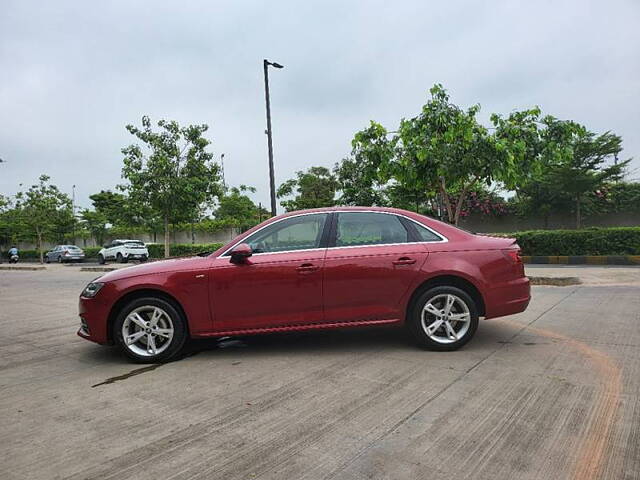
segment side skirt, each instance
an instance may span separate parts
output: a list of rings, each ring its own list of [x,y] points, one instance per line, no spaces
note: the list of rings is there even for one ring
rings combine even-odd
[[[248,335],[255,334],[273,333],[312,330],[319,330],[341,328],[368,326],[400,324],[401,319],[387,319],[383,320],[370,320],[315,324],[293,325],[272,327],[232,330],[224,330],[193,334],[191,338],[201,338],[227,336]]]

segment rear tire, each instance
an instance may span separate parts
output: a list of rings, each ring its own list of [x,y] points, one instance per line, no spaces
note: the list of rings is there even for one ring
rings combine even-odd
[[[160,363],[168,361],[177,355],[182,349],[188,337],[186,320],[173,304],[163,299],[155,297],[144,297],[133,300],[122,309],[114,323],[113,330],[116,343],[126,356],[137,363]]]
[[[45,257],[45,263],[49,264],[50,263],[50,259],[48,255],[46,256]]]
[[[456,287],[446,286],[438,286],[429,289],[419,295],[408,315],[407,326],[419,346],[426,349],[438,351],[452,351],[461,348],[474,336],[478,326],[478,310],[476,304],[468,293]]]

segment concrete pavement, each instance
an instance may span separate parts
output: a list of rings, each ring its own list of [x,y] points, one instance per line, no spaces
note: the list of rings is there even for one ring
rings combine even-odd
[[[0,272],[0,478],[15,479],[65,478],[262,479],[445,479],[640,478],[640,288],[636,283],[639,271],[606,270],[600,284],[571,287],[535,287],[530,309],[518,316],[481,322],[476,338],[461,351],[449,353],[424,352],[410,345],[400,330],[376,329],[265,336],[224,342],[196,342],[185,359],[161,366],[130,365],[114,348],[96,346],[75,336],[77,295],[86,283],[100,274],[62,267],[41,272]],[[579,267],[581,273],[598,284],[598,274]]]

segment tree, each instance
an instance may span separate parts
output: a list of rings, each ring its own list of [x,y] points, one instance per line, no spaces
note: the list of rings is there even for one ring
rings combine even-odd
[[[137,144],[131,145],[121,150],[125,156],[122,176],[129,182],[124,187],[131,201],[137,204],[149,206],[162,220],[164,229],[164,256],[169,257],[170,224],[183,221],[190,222],[197,217],[203,205],[211,201],[221,193],[218,165],[212,162],[213,154],[206,150],[211,142],[202,136],[208,129],[207,125],[191,125],[183,128],[175,121],[160,120],[157,124],[160,131],[153,131],[149,117],[142,117],[142,128],[127,124],[127,130],[144,144],[145,150]]]
[[[510,154],[516,166],[514,180],[510,186],[515,189],[521,213],[544,214],[546,229],[551,212],[573,206],[576,219],[576,229],[582,226],[582,211],[585,200],[592,198],[591,194],[610,181],[619,179],[629,160],[608,166],[603,166],[607,159],[616,156],[622,150],[620,137],[608,132],[598,136],[576,122],[561,120],[549,115],[542,117],[539,108],[511,113],[506,119],[492,114],[492,120],[496,128],[496,137]]]
[[[98,245],[102,245],[107,231],[106,225],[108,221],[107,217],[101,212],[96,210],[94,211],[87,209],[81,211],[81,217],[84,223],[85,228],[89,231],[96,241]]]
[[[260,211],[258,207],[244,192],[256,192],[255,188],[243,185],[237,187],[232,187],[220,197],[218,207],[214,212],[216,219],[223,220],[230,220],[236,222],[240,228],[244,230],[253,226],[260,222],[262,218],[267,218],[270,214],[265,210]]]
[[[43,240],[60,229],[60,225],[68,224],[69,219],[73,219],[71,199],[54,185],[49,184],[50,177],[46,175],[40,175],[38,184],[31,186],[28,191],[16,193],[16,207],[20,213],[21,220],[35,238],[37,242],[37,247],[40,253],[40,261],[43,262]]]
[[[387,130],[381,125],[372,121],[369,127],[356,133],[352,142],[351,156],[336,164],[334,168],[334,173],[339,184],[340,195],[338,201],[341,205],[370,206],[385,206],[388,202],[385,189],[385,182],[381,180],[380,167],[387,164],[394,154],[395,142],[389,139]]]
[[[324,167],[311,167],[305,172],[299,170],[296,174],[296,178],[289,180],[280,185],[277,191],[277,195],[279,198],[283,197],[294,196],[293,199],[282,201],[281,204],[287,211],[332,206],[336,203],[335,199],[336,191],[339,185],[337,180],[330,170]]]
[[[577,130],[572,142],[572,154],[569,160],[553,167],[552,173],[557,188],[570,196],[575,203],[576,229],[582,228],[582,208],[585,197],[610,181],[620,179],[623,171],[631,159],[608,166],[603,165],[608,158],[615,156],[622,151],[622,138],[609,132],[598,135],[581,126]]]
[[[457,224],[468,192],[480,182],[488,185],[497,180],[511,181],[514,168],[512,158],[502,144],[481,125],[476,118],[480,107],[475,105],[465,110],[451,103],[446,90],[437,83],[430,90],[431,97],[416,117],[401,120],[397,134],[387,141],[387,131],[373,122],[369,128],[357,133],[353,145],[358,159],[368,170],[362,176],[365,180],[358,183],[352,182],[357,187],[362,185],[366,188],[371,182],[372,176],[379,185],[385,185],[392,196],[412,205],[416,211],[431,207],[438,195],[444,205],[449,222]],[[358,166],[343,162],[344,170],[354,169]],[[359,178],[352,174],[348,178]]]

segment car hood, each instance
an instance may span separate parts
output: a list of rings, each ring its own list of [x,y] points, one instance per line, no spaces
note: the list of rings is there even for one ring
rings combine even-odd
[[[123,268],[107,273],[99,278],[98,281],[107,282],[144,275],[150,275],[171,272],[190,270],[198,270],[207,268],[210,263],[211,259],[207,257],[188,257],[184,258],[177,258],[159,261],[156,261]]]

